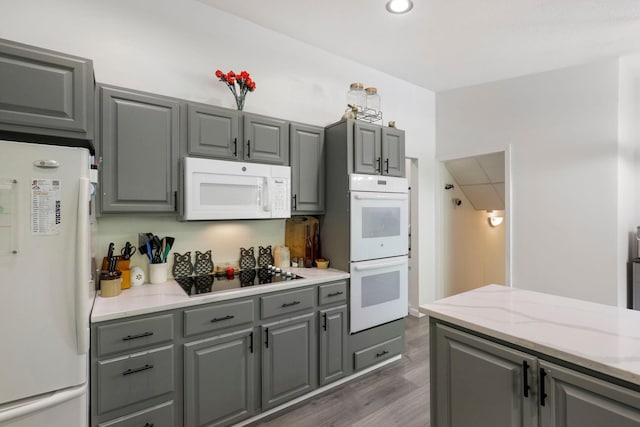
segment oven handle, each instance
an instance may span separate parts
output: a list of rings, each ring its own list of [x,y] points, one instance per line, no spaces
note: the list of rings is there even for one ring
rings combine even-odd
[[[409,197],[405,192],[400,194],[354,194],[354,198],[358,200],[405,200]]]
[[[403,260],[384,262],[379,263],[370,265],[353,265],[354,270],[359,271],[375,270],[383,268],[390,267],[399,266],[407,263],[407,259],[403,259]]]

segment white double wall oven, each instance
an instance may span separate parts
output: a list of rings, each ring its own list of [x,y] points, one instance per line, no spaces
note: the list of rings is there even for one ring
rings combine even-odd
[[[408,184],[405,178],[352,174],[350,178],[350,246],[351,302],[350,331],[354,333],[407,316],[408,309]]]

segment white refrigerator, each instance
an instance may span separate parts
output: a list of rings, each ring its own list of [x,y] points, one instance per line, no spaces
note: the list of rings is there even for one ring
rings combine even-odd
[[[87,148],[4,141],[0,141],[0,344],[0,427],[23,427],[40,426],[71,427],[88,425],[88,374],[89,316],[95,294],[92,269],[92,231],[95,227],[92,200],[93,185],[90,181],[90,154]]]

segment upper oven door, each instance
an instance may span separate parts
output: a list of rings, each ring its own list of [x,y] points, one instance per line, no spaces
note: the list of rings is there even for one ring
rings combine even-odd
[[[404,255],[408,254],[408,193],[387,193],[351,191],[351,261],[358,261]]]

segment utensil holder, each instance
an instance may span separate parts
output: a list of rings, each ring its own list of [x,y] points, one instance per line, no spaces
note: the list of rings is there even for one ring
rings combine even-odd
[[[149,268],[150,284],[156,284],[163,283],[167,281],[167,263],[149,264]]]

